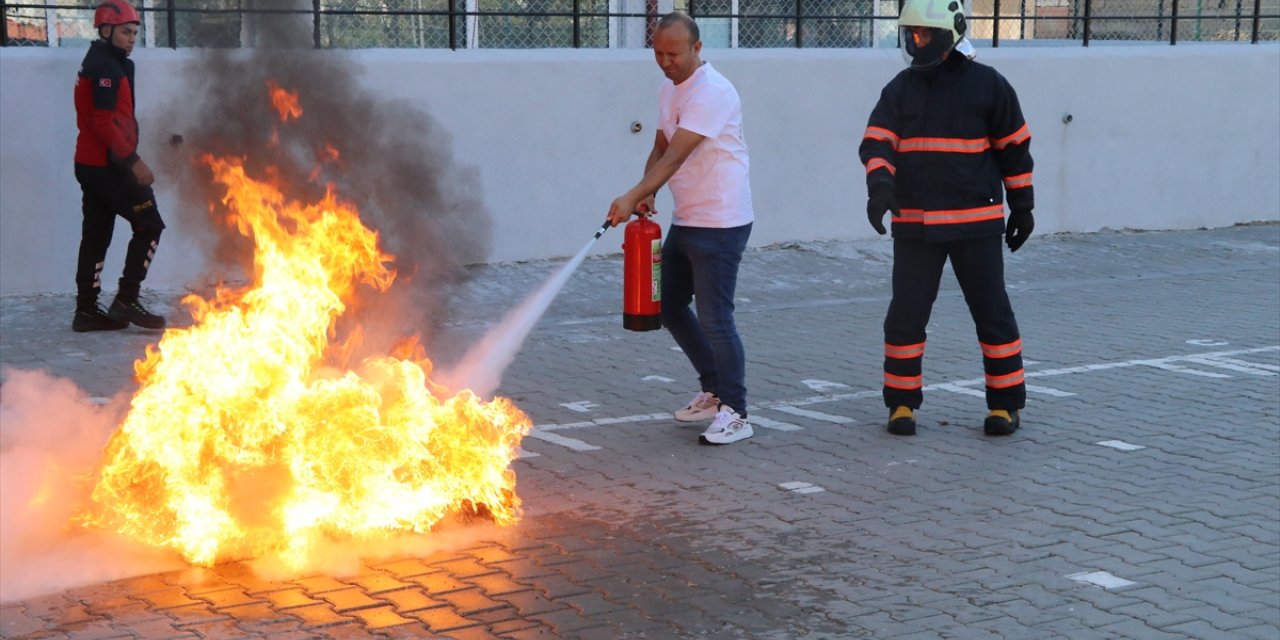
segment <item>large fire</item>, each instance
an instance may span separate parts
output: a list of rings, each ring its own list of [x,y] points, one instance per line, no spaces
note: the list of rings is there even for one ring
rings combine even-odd
[[[172,548],[193,564],[205,565],[236,558],[277,558],[287,566],[304,567],[323,539],[380,539],[403,531],[426,532],[450,514],[485,513],[500,525],[514,522],[520,509],[510,465],[531,422],[506,398],[483,402],[467,389],[453,394],[430,382],[431,363],[420,352],[367,359],[353,370],[335,369],[335,324],[362,285],[385,291],[395,279],[390,256],[379,251],[377,234],[361,223],[357,210],[332,192],[315,204],[293,201],[282,186],[251,177],[237,158],[204,156],[231,216],[227,222],[255,243],[253,285],[240,289],[220,288],[212,298],[186,297],[195,322],[188,328],[168,330],[135,368],[140,385],[127,416],[109,443],[87,521],[153,545]],[[270,94],[284,121],[300,116],[302,108],[273,85]]]

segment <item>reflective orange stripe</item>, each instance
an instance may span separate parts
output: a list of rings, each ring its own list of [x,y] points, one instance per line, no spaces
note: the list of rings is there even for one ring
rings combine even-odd
[[[1017,371],[1009,374],[997,376],[986,375],[986,386],[992,388],[1006,388],[1018,385],[1024,383],[1024,370],[1020,369]]]
[[[991,345],[980,341],[982,352],[985,357],[994,358],[1002,358],[1021,353],[1021,340],[1019,339],[1009,343],[997,345]]]
[[[1028,172],[1028,173],[1005,177],[1003,180],[1006,189],[1012,189],[1026,187],[1032,185],[1032,173]]]
[[[892,176],[896,174],[896,169],[892,164],[885,160],[880,158],[874,158],[868,162],[866,166],[866,171],[868,174],[879,168],[886,168]]]
[[[997,150],[1002,150],[1012,144],[1018,144],[1029,140],[1030,136],[1029,130],[1025,122],[1022,127],[1010,135],[997,139],[992,142],[992,146]]]
[[[891,388],[907,390],[918,389],[922,387],[922,376],[896,376],[886,372],[884,375],[884,385]]]
[[[972,139],[950,138],[928,138],[923,137],[902,139],[898,150],[903,153],[912,152],[943,152],[966,153],[979,153],[990,149],[990,141],[986,138]]]
[[[992,205],[971,209],[930,211],[918,209],[901,209],[902,216],[894,222],[913,222],[920,221],[927,225],[961,224],[996,219],[1003,219],[1004,215],[1003,205]]]
[[[922,357],[924,353],[926,343],[923,342],[911,345],[899,345],[885,344],[885,356],[889,358],[900,359],[908,359]]]
[[[904,210],[900,210],[900,216],[893,218],[893,224],[908,223],[922,224],[924,221],[924,212],[921,210]]]
[[[868,138],[886,141],[890,143],[894,150],[898,150],[899,140],[899,136],[892,131],[879,127],[869,126],[864,134],[864,138]]]

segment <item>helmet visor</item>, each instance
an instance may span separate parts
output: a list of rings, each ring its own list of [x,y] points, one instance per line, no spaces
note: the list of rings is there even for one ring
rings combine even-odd
[[[900,40],[904,57],[913,69],[927,69],[935,66],[942,62],[947,53],[955,46],[954,37],[950,30],[928,27],[903,26],[900,30]]]

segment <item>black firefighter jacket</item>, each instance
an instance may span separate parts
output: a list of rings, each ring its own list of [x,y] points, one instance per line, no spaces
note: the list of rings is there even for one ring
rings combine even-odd
[[[870,117],[858,152],[866,170],[868,190],[877,183],[892,183],[901,215],[893,217],[892,229],[894,237],[942,242],[1000,234],[1004,229],[1004,193],[1012,210],[1032,210],[1034,205],[1029,133],[1014,90],[998,71],[953,52],[940,66],[930,71],[904,70],[886,85]]]

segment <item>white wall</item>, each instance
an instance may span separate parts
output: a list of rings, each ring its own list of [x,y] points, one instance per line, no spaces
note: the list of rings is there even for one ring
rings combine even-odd
[[[1184,229],[1280,218],[1280,47],[1273,44],[979,49],[979,60],[996,66],[1017,89],[1033,133],[1038,233],[1124,228]],[[362,66],[367,92],[413,101],[450,131],[456,160],[479,171],[485,203],[495,219],[491,262],[568,256],[580,249],[601,222],[610,200],[637,180],[652,140],[659,73],[646,50],[393,51],[316,52],[316,56],[348,56]],[[706,50],[703,55],[736,83],[743,100],[757,216],[751,244],[873,237],[864,217],[865,188],[855,150],[880,89],[904,64],[895,50]],[[72,85],[83,50],[0,48],[0,294],[72,291],[80,218],[80,193],[71,171],[75,134]],[[180,90],[182,68],[198,51],[135,50],[144,158],[176,132],[147,129],[148,119],[168,102],[201,99]],[[169,226],[146,286],[176,288],[196,278],[204,267],[200,247],[166,214]],[[103,282],[113,290],[129,231],[119,223]],[[178,201],[164,165],[156,168],[162,215]],[[617,252],[622,235],[614,231],[597,244],[596,253]],[[671,199],[663,191],[658,208],[669,212]],[[633,120],[644,124],[642,134],[630,133]]]

